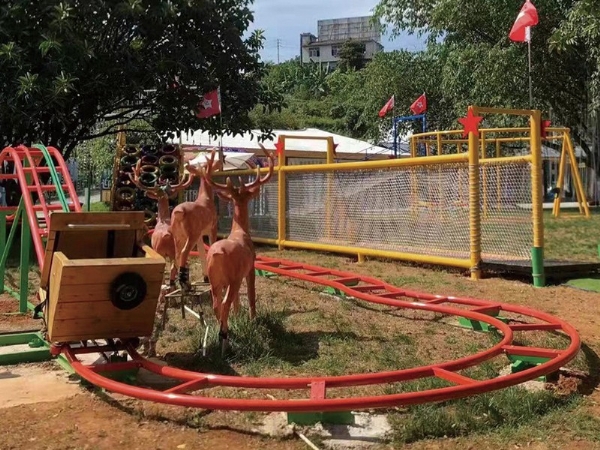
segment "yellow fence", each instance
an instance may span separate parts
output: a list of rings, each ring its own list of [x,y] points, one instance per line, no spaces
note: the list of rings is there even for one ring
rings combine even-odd
[[[513,156],[492,155],[483,150],[489,144],[496,146],[499,138],[486,138],[493,130],[485,130],[479,135],[471,132],[467,140],[448,138],[437,132],[414,136],[415,149],[422,139],[432,139],[439,150],[448,145],[460,147],[466,143],[465,151],[410,158],[333,164],[333,146],[328,153],[328,164],[286,165],[286,157],[279,158],[272,180],[264,186],[260,197],[250,205],[251,234],[256,242],[275,245],[279,248],[297,248],[366,256],[388,258],[469,269],[474,279],[480,278],[482,261],[497,261],[532,260],[535,285],[543,285],[543,228],[542,205],[540,111],[499,110],[473,107],[475,114],[521,114],[531,116],[529,139],[531,150],[528,154]],[[226,234],[231,227],[232,206],[219,201],[219,231]],[[255,174],[251,171],[236,171],[216,176],[240,175],[244,181]],[[294,137],[280,136],[284,151],[286,142]],[[460,138],[460,132],[444,132],[450,136]]]

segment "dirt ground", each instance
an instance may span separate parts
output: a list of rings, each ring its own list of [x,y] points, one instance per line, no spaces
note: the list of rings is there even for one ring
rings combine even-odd
[[[46,378],[46,382],[64,385],[73,384],[63,372],[47,362],[41,365],[0,368],[0,388],[18,392],[13,384],[8,387],[4,380],[10,380],[15,372],[30,391],[26,394],[14,394],[37,401],[15,406],[0,399],[0,449],[215,449],[306,449],[307,445],[293,436],[286,439],[274,439],[261,436],[239,421],[238,416],[245,416],[244,424],[257,422],[261,417],[232,413],[205,414],[201,412],[163,406],[99,393],[78,385],[58,394],[60,399],[44,397],[43,391],[52,390],[51,385],[40,384],[35,392],[36,378],[52,372],[53,379]],[[443,295],[461,295],[529,306],[561,317],[576,327],[583,341],[582,354],[578,368],[582,373],[588,388],[581,406],[590,416],[600,417],[600,394],[597,388],[600,344],[598,325],[600,309],[600,295],[559,286],[536,289],[526,283],[493,278],[473,282],[461,273],[372,260],[359,264],[350,258],[304,252],[279,252],[269,249],[259,249],[263,254],[366,274],[383,279],[396,285]],[[449,439],[425,440],[403,446],[410,449],[526,448],[537,449],[599,449],[600,431],[579,438],[562,429],[548,430],[548,438],[534,438],[515,441],[506,447],[493,447],[485,434]],[[323,309],[322,314],[337,314],[340,307],[319,295],[292,283],[258,278],[257,285],[259,307],[277,292],[290,298],[285,307],[294,311],[285,323],[293,329],[316,333],[322,326],[316,319],[307,326],[309,314],[319,314],[315,309]],[[448,359],[448,353],[453,352],[452,357],[461,356],[452,347],[458,332],[443,328],[434,336],[426,320],[409,320],[422,318],[403,315],[404,334],[417,342],[423,342],[419,349],[419,358]],[[385,317],[378,319],[377,312],[352,310],[348,314],[345,326],[357,327],[354,331],[370,345],[365,338],[388,331],[392,319]],[[41,325],[27,316],[9,314],[17,310],[16,300],[3,294],[0,298],[0,332],[35,329]],[[183,344],[175,342],[158,342],[159,355],[171,363],[174,354],[185,351]],[[315,368],[302,363],[279,375],[302,374],[304,370]],[[318,331],[332,333],[345,324],[336,323],[331,329]],[[467,349],[476,344],[460,341]],[[379,448],[400,448],[383,443]],[[366,320],[376,321],[376,328]]]

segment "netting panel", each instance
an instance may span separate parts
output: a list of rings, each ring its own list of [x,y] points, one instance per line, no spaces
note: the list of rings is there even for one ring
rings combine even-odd
[[[259,196],[255,199],[251,200],[248,204],[250,228],[249,232],[252,237],[267,238],[277,239],[278,227],[278,183],[277,174],[274,173],[268,183],[262,185]],[[231,230],[233,214],[233,203],[217,198],[216,200],[218,220],[218,232],[228,234]],[[256,177],[252,176],[242,176],[241,179],[246,183],[250,182]],[[215,177],[214,180],[218,183],[226,184],[226,177]],[[236,186],[238,177],[232,177],[232,181]]]
[[[483,261],[502,260],[530,260],[530,250],[533,243],[532,208],[531,175],[531,164],[527,162],[512,162],[508,164],[500,163],[487,164],[480,166],[480,198],[482,206],[481,219],[482,241],[482,257]]]
[[[337,171],[333,173],[287,173],[287,239],[295,241],[312,242],[422,254],[469,258],[469,226],[468,191],[468,167],[466,163],[396,169],[349,171]]]

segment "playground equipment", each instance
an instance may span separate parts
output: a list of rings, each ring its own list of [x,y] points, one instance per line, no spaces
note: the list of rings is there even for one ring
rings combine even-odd
[[[6,162],[14,165],[14,173],[0,174],[0,180],[16,180],[21,188],[21,197],[17,208],[0,207],[0,293],[7,292],[19,299],[19,312],[23,313],[36,307],[28,299],[29,274],[31,266],[30,253],[32,241],[40,270],[43,266],[44,256],[44,241],[48,236],[48,225],[50,221],[50,213],[54,211],[81,211],[81,206],[66,165],[59,151],[55,148],[36,145],[32,147],[21,146],[4,148],[0,153],[0,165]],[[20,243],[19,290],[17,291],[6,285],[5,268],[20,226]],[[55,193],[58,198],[58,203],[48,204],[45,193]],[[9,235],[5,236],[7,223],[12,223]],[[43,182],[48,175],[50,183]]]
[[[450,297],[422,293],[400,289],[374,278],[295,262],[257,256],[255,267],[260,274],[275,274],[327,286],[332,293],[343,294],[368,302],[397,308],[427,311],[456,316],[479,329],[497,330],[502,336],[500,342],[485,350],[459,359],[426,366],[394,371],[326,377],[322,376],[279,378],[265,378],[230,376],[193,372],[156,364],[140,356],[131,343],[117,341],[116,346],[132,359],[126,362],[86,365],[78,359],[80,354],[107,350],[106,346],[89,346],[83,349],[67,344],[54,348],[55,355],[62,352],[79,375],[91,383],[113,392],[145,400],[182,406],[221,410],[254,411],[288,411],[288,421],[298,421],[298,412],[315,412],[318,417],[329,411],[346,411],[399,406],[455,399],[509,387],[556,371],[574,358],[580,347],[579,337],[571,325],[551,315],[524,307],[468,298]],[[327,398],[327,390],[357,386],[373,386],[431,377],[441,378],[451,383],[449,387],[365,397],[345,397]],[[112,371],[143,368],[161,376],[176,380],[180,383],[163,391],[121,383],[104,376]],[[218,386],[238,388],[245,391],[244,397],[250,392],[262,389],[307,390],[309,397],[301,400],[266,400],[259,391],[254,398],[226,398],[207,395],[207,389]],[[563,333],[571,340],[563,350],[522,346],[513,342],[516,332],[550,331]],[[513,373],[492,379],[474,380],[460,371],[478,365],[504,354],[513,364]],[[502,317],[503,312],[519,314],[523,320],[514,323]]]
[[[420,120],[422,124],[422,132],[426,134],[426,114],[422,114],[414,115],[397,117],[393,117],[393,143],[394,157],[398,157],[398,132],[397,128],[399,123],[418,121]],[[413,148],[411,145],[411,153],[413,152]],[[413,154],[412,156],[417,156]],[[416,147],[414,150],[416,151]]]
[[[256,300],[254,262],[256,257],[251,238],[248,232],[248,202],[259,195],[261,186],[270,180],[273,172],[273,155],[269,153],[262,147],[268,161],[268,173],[262,178],[259,169],[255,180],[246,185],[240,178],[238,187],[233,186],[231,178],[227,178],[227,184],[223,185],[213,182],[211,178],[215,169],[214,159],[216,151],[212,152],[203,175],[204,184],[210,185],[220,197],[234,203],[234,212],[232,228],[228,237],[212,244],[208,251],[207,258],[207,274],[210,280],[212,301],[215,314],[220,324],[219,336],[222,343],[222,352],[224,353],[228,338],[228,321],[230,309],[233,303],[234,310],[239,310],[239,291],[244,280],[246,280],[250,310],[250,317],[254,319],[256,312],[255,304]],[[224,300],[222,293],[226,291]]]
[[[530,118],[530,127],[521,131],[530,147],[526,154],[491,156],[490,149],[503,148],[503,141],[489,137],[497,130],[483,129],[466,139],[460,137],[462,130],[414,135],[411,144],[413,149],[422,144],[426,147],[427,156],[388,160],[333,164],[333,154],[328,153],[327,164],[288,165],[285,155],[286,144],[295,137],[280,136],[278,144],[279,158],[275,170],[277,175],[265,188],[259,199],[250,206],[250,230],[254,241],[284,248],[297,248],[357,255],[360,261],[366,256],[388,258],[468,269],[474,279],[479,279],[483,270],[516,272],[532,276],[535,286],[544,286],[547,276],[555,277],[580,271],[598,271],[600,264],[563,261],[546,261],[544,257],[544,241],[541,151],[542,128],[541,113],[536,110],[512,110],[472,107],[475,114],[513,114]],[[562,135],[564,161],[573,156],[567,128],[549,128],[544,130],[547,140]],[[221,233],[225,233],[225,218],[231,215],[224,206],[219,208]],[[582,213],[589,211],[583,190],[579,189]],[[233,175],[250,175],[252,171],[235,171]],[[434,142],[442,154],[432,154]],[[481,148],[485,148],[485,157],[481,157]]]
[[[168,182],[173,185],[181,184],[183,175],[183,152],[179,146],[169,144],[163,145],[132,145],[126,143],[125,131],[118,132],[116,157],[113,166],[113,174],[111,200],[111,211],[144,211],[146,225],[150,228],[154,227],[157,219],[158,207],[156,200],[145,196],[144,191],[132,183],[130,176],[139,162],[140,170],[139,180],[142,185],[149,188],[164,185]],[[173,198],[169,200],[171,209],[176,205],[177,199]]]
[[[46,316],[49,326],[48,335],[34,334],[0,336],[0,346],[24,342],[39,346],[37,350],[26,355],[9,354],[11,362],[37,360],[62,355],[82,378],[107,390],[142,399],[177,405],[230,410],[287,411],[289,420],[300,420],[293,412],[314,412],[321,416],[328,411],[349,411],[448,400],[504,388],[554,372],[574,358],[581,344],[575,329],[565,322],[548,314],[523,307],[467,298],[450,297],[403,290],[371,277],[266,257],[256,257],[255,268],[259,274],[294,278],[328,287],[332,293],[391,307],[435,312],[462,318],[463,323],[475,329],[494,330],[501,335],[500,341],[488,349],[457,360],[404,370],[332,377],[274,378],[237,377],[191,372],[156,364],[140,356],[136,349],[139,335],[150,334],[165,263],[163,258],[148,247],[138,246],[143,223],[143,212],[104,213],[66,213],[37,217],[44,204],[36,205],[31,192],[40,192],[39,174],[56,172],[50,157],[46,168],[36,164],[36,158],[43,157],[45,150],[7,148],[0,153],[0,162],[8,158],[15,161],[16,175],[23,190],[21,216],[30,227],[42,276],[42,300],[47,301]],[[386,384],[426,378],[435,377],[448,381],[452,386],[436,389],[366,397],[327,398],[326,393],[333,388]],[[310,400],[278,400],[207,397],[193,392],[214,386],[226,386],[247,389],[309,389]],[[179,384],[163,391],[125,384],[110,378],[115,372],[143,368],[156,374],[177,380]],[[517,332],[544,331],[561,332],[571,340],[564,350],[517,345],[513,340]],[[503,354],[512,362],[514,373],[493,379],[477,380],[459,372]],[[78,357],[91,353],[112,353],[111,358],[86,365]],[[59,167],[65,165],[59,152],[50,150]],[[518,322],[502,316],[503,312],[521,315]],[[52,177],[56,190],[64,193],[56,177]],[[68,193],[74,198],[74,191],[66,176]],[[61,208],[66,211],[70,207],[65,198]],[[23,167],[22,160],[33,162],[29,167]],[[50,346],[46,338],[59,341]],[[26,241],[31,238],[25,233],[21,238]],[[289,175],[280,170],[278,176]],[[93,341],[103,338],[107,343]],[[44,252],[43,238],[47,239]],[[81,208],[76,202],[73,209]]]
[[[144,212],[96,213],[70,213],[58,212],[52,213],[40,284],[40,297],[45,305],[45,319],[47,327],[47,341],[52,342],[76,342],[108,337],[133,338],[150,335],[153,329],[156,307],[163,280],[165,260],[149,246],[139,246],[144,230]]]

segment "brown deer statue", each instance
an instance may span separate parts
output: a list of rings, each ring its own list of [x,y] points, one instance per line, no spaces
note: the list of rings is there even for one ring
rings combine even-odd
[[[234,205],[233,221],[231,231],[228,237],[213,244],[209,249],[206,257],[207,261],[207,272],[210,282],[213,307],[214,312],[220,325],[219,335],[223,353],[226,349],[228,337],[228,319],[231,305],[236,311],[239,307],[239,290],[244,279],[246,280],[250,313],[250,317],[254,319],[256,312],[255,273],[254,269],[255,253],[253,243],[249,234],[249,223],[248,204],[250,200],[258,196],[261,186],[269,181],[273,173],[274,157],[261,145],[264,152],[268,159],[269,169],[268,173],[261,178],[259,167],[255,181],[245,185],[239,177],[239,186],[234,187],[231,178],[227,177],[226,186],[212,181],[211,176],[215,169],[214,159],[215,155],[214,150],[202,173],[205,183],[213,187],[219,197],[225,200],[233,201]],[[226,290],[224,299],[222,293]]]
[[[196,200],[192,202],[188,201],[181,203],[174,208],[171,217],[171,231],[174,237],[176,258],[179,269],[179,282],[183,290],[189,290],[191,286],[189,275],[188,261],[190,252],[197,246],[199,250],[204,282],[209,282],[206,267],[206,253],[202,239],[204,235],[209,235],[209,244],[212,245],[217,240],[217,215],[212,186],[205,182],[200,170],[187,163],[185,167],[190,174],[199,176],[200,186]],[[223,167],[220,160],[215,166],[215,170],[219,170]],[[206,166],[202,163],[201,167]]]
[[[140,182],[141,162],[139,160],[134,169],[133,173],[129,173],[129,177],[135,186],[144,192],[146,196],[158,202],[158,208],[157,219],[151,239],[151,247],[158,253],[171,263],[170,286],[174,288],[177,272],[177,264],[174,238],[171,229],[171,215],[169,209],[169,199],[172,198],[182,190],[186,189],[193,181],[193,174],[186,175],[183,181],[176,185],[170,185],[169,181],[165,185],[152,187],[147,187]]]

